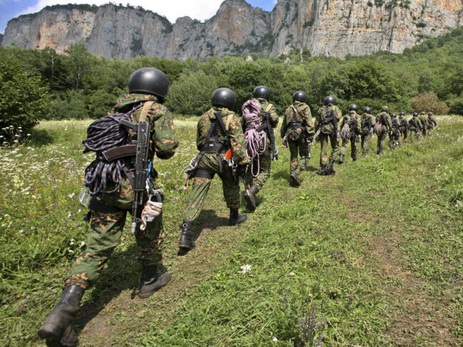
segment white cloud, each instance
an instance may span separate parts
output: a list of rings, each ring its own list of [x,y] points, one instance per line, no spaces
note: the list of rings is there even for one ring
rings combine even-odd
[[[154,12],[166,17],[170,22],[174,23],[177,18],[184,16],[188,16],[194,19],[205,20],[210,18],[215,15],[219,7],[223,0],[132,0],[126,1],[111,1],[116,4],[122,3],[124,6],[128,3],[133,6],[140,6],[147,10]],[[79,4],[88,4],[101,5],[111,2],[107,0],[39,0],[37,4],[26,9],[22,14],[38,12],[46,6],[50,6],[58,4],[66,4],[70,3]]]

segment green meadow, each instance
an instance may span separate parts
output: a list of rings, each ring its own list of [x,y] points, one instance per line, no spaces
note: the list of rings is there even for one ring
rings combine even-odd
[[[335,167],[336,176],[318,176],[319,144],[313,146],[309,169],[302,174],[303,183],[299,189],[289,187],[289,150],[279,147],[280,159],[272,164],[272,176],[258,195],[260,205],[254,213],[248,213],[248,221],[236,227],[227,227],[228,211],[223,200],[220,179],[215,179],[194,229],[198,236],[196,249],[181,257],[177,255],[177,244],[183,209],[189,194],[182,171],[196,153],[195,138],[196,118],[178,117],[176,125],[180,146],[177,154],[169,160],[154,162],[165,194],[164,218],[166,237],[163,245],[164,265],[174,278],[167,286],[145,301],[133,296],[140,272],[134,240],[128,229],[96,285],[86,293],[76,324],[81,346],[442,346],[463,346],[463,117],[441,116],[432,136],[394,150],[386,149],[382,156],[374,155],[375,143],[367,157]],[[0,148],[0,346],[45,345],[37,336],[38,328],[61,294],[63,280],[76,255],[85,248],[88,226],[83,220],[86,212],[78,201],[84,170],[93,158],[92,154],[83,155],[81,141],[91,120],[67,121],[41,121],[28,142],[18,147]]]

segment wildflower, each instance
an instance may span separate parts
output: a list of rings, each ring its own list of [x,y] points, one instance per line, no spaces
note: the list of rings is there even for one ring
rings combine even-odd
[[[272,341],[274,342],[278,342],[278,338],[277,337],[273,337]]]
[[[81,241],[79,244],[79,248],[82,248],[87,244],[83,241]]]
[[[75,194],[76,193],[72,193],[68,195],[69,200],[70,199],[74,198]]]
[[[75,240],[73,239],[71,239],[69,245],[71,246],[75,244]]]
[[[238,271],[243,274],[244,274],[250,271],[251,271],[252,267],[251,265],[247,264],[244,265],[240,267],[241,271]]]
[[[68,249],[68,253],[73,254],[74,254],[74,250],[70,249]]]
[[[73,214],[69,211],[67,215],[67,216],[69,219],[72,215]]]
[[[24,233],[24,229],[23,231],[22,229],[17,232],[21,235],[25,234]]]

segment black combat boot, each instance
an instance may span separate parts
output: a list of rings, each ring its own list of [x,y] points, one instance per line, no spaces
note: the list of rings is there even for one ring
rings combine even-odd
[[[58,303],[46,318],[39,329],[38,334],[42,339],[47,339],[47,341],[60,342],[61,339],[65,331],[69,329],[73,322],[76,314],[80,307],[81,300],[84,293],[84,289],[76,285],[66,286]]]
[[[301,184],[301,182],[296,173],[294,173],[294,172],[290,174],[290,185],[293,187],[299,187]]]
[[[334,175],[335,173],[335,171],[333,167],[334,163],[334,159],[331,159],[327,167],[326,166],[325,175]]]
[[[248,189],[246,191],[244,197],[246,201],[247,204],[246,205],[247,209],[251,211],[251,212],[255,211],[256,207],[257,207],[256,200],[256,195],[258,191],[258,186],[254,185],[253,185]]]
[[[343,164],[344,163],[344,159],[345,155],[344,154],[340,154],[339,164]]]
[[[183,249],[191,250],[191,249],[195,248],[195,243],[193,239],[192,222],[190,221],[184,221],[181,227],[181,233],[178,246]]]
[[[138,296],[141,298],[147,298],[153,294],[158,290],[166,285],[170,281],[172,277],[169,273],[165,273],[158,275],[159,269],[157,265],[145,265],[142,270],[142,274],[140,279],[139,286]]]
[[[247,220],[247,216],[245,215],[240,215],[238,211],[238,209],[230,209],[230,212],[229,225],[232,226],[245,222]]]

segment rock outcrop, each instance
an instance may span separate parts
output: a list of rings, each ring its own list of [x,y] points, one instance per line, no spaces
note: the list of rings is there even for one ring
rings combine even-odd
[[[3,38],[3,46],[14,44],[26,49],[54,48],[57,52],[65,52],[73,44],[84,44],[91,53],[111,58],[128,59],[141,55],[156,56],[171,59],[183,60],[188,58],[205,59],[210,56],[238,55],[245,56],[254,53],[272,56],[286,54],[293,50],[308,49],[312,55],[344,57],[348,55],[364,55],[383,50],[398,53],[421,42],[425,38],[439,36],[461,25],[463,4],[461,0],[300,0],[278,0],[272,13],[253,7],[243,0],[224,0],[215,16],[204,22],[185,17],[180,18],[173,24],[158,14],[140,8],[118,6],[111,4],[101,6],[79,5],[60,5],[48,7],[37,13],[18,17],[9,22]]]

